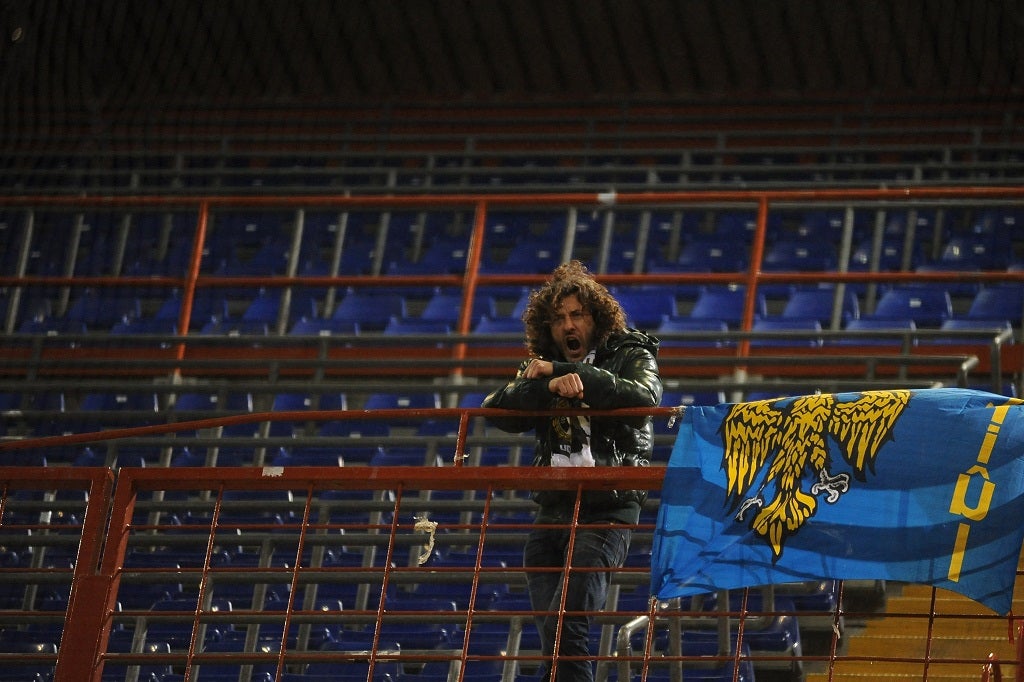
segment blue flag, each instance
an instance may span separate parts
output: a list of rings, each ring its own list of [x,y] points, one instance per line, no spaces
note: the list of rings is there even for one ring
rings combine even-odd
[[[651,592],[662,600],[718,590],[821,579],[882,579],[925,584],[959,592],[1001,614],[1009,613],[1024,526],[1024,402],[974,390],[944,388],[827,394],[686,409],[666,472],[652,554]]]

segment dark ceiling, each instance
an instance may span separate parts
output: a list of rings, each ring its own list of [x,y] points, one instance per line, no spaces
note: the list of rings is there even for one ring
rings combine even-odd
[[[0,0],[2,113],[7,124],[23,124],[28,117],[58,118],[70,111],[186,110],[204,106],[380,105],[419,102],[637,101],[780,100],[838,97],[910,97],[1017,102],[1024,65],[1024,7],[1013,0],[87,0]]]

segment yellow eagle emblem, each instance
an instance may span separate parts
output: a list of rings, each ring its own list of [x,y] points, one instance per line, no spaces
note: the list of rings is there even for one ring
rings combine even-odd
[[[737,404],[731,407],[720,428],[724,451],[722,466],[726,472],[728,504],[736,513],[735,518],[740,521],[753,509],[758,509],[750,520],[750,528],[764,538],[772,548],[775,560],[781,555],[785,539],[798,531],[817,510],[817,496],[824,494],[828,503],[834,503],[849,489],[850,477],[847,473],[832,474],[827,438],[831,437],[858,480],[865,481],[865,470],[874,471],[874,461],[882,445],[890,439],[896,422],[908,404],[911,394],[909,390],[862,392],[856,400],[839,402],[834,394],[805,396],[792,399],[768,400]],[[803,491],[802,480],[806,472],[816,479],[809,491]],[[767,471],[755,494],[747,497],[766,463]],[[766,503],[764,492],[770,482],[775,486],[773,499]]]

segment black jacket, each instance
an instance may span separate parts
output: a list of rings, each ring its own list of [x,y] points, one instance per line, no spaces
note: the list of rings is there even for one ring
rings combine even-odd
[[[658,406],[663,394],[656,359],[659,340],[640,331],[629,329],[624,332],[612,334],[596,352],[593,364],[567,362],[560,358],[546,358],[553,362],[554,377],[574,372],[580,374],[584,387],[584,402],[592,409],[608,409]],[[595,417],[590,420],[591,434],[590,448],[597,466],[646,466],[653,450],[653,427],[651,417],[619,418]],[[550,378],[526,379],[523,374],[529,359],[521,364],[514,380],[484,398],[483,407],[528,410],[542,410],[556,407],[557,398],[546,388]],[[617,490],[613,491],[585,491],[580,510],[588,521],[607,520],[635,523],[647,491]],[[533,462],[534,466],[550,466],[554,431],[552,417],[496,417],[490,420],[497,428],[510,432],[537,431]],[[561,517],[573,508],[574,492],[543,491],[533,495],[542,508],[540,516]]]

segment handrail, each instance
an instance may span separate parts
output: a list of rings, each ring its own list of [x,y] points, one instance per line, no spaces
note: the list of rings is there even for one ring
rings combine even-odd
[[[27,195],[0,197],[0,207],[31,209],[41,205],[59,209],[82,210],[89,208],[160,209],[191,207],[198,211],[189,271],[181,278],[0,276],[0,285],[20,289],[33,286],[148,286],[183,287],[187,295],[198,288],[319,286],[451,286],[465,289],[460,331],[468,330],[468,306],[477,288],[492,284],[535,285],[543,280],[543,274],[496,274],[480,272],[479,253],[484,246],[486,217],[491,209],[586,208],[603,211],[710,205],[738,205],[757,209],[757,228],[753,236],[754,252],[750,268],[744,272],[704,274],[693,273],[599,274],[607,285],[728,283],[745,284],[747,292],[742,329],[750,330],[753,314],[753,301],[760,285],[783,283],[965,282],[1024,281],[1024,272],[989,271],[979,272],[884,273],[874,272],[762,272],[761,263],[769,213],[774,206],[796,204],[809,206],[865,202],[882,207],[915,207],[954,200],[962,203],[994,201],[1024,202],[1024,187],[944,187],[887,189],[849,188],[757,190],[719,190],[624,192],[509,193],[334,196],[155,195],[84,197]],[[385,211],[441,208],[473,210],[474,224],[471,246],[474,255],[463,275],[412,276],[220,277],[201,274],[199,267],[207,219],[211,211],[238,207],[354,210],[367,208]],[[212,372],[228,370],[232,360],[196,352],[212,342],[187,334],[187,300],[179,318],[179,342],[170,361],[157,352],[151,365],[177,377],[186,366],[201,366]],[[422,358],[421,370],[435,373],[450,359],[458,364],[452,371],[481,373],[494,366],[494,358],[473,357],[468,338],[459,338],[449,358]],[[302,371],[314,367],[344,371],[375,363],[333,354],[316,360],[285,358],[268,367]],[[87,358],[80,349],[66,348],[33,361],[37,368],[60,367],[64,362],[81,360],[80,372],[109,369],[113,358]],[[752,352],[748,338],[740,337],[733,353],[737,358],[749,358],[750,365],[768,363]],[[992,368],[1006,369],[1001,344],[993,347]],[[686,366],[666,350],[664,365],[670,370]],[[960,367],[961,383],[968,367]],[[264,345],[275,346],[278,342],[267,339]],[[231,343],[219,339],[214,345]],[[1000,379],[993,373],[993,386]]]
[[[92,589],[87,593],[73,592],[74,609],[69,609],[67,632],[88,632],[93,641],[65,652],[57,662],[56,682],[79,681],[82,670],[93,669],[98,680],[102,665],[94,667],[106,647],[123,561],[127,547],[129,521],[133,515],[137,494],[151,490],[195,490],[197,485],[206,489],[226,488],[253,490],[300,489],[308,492],[345,489],[360,490],[371,484],[375,489],[489,490],[520,486],[532,468],[468,468],[454,478],[448,468],[400,467],[376,467],[363,470],[290,467],[280,470],[265,468],[233,467],[191,471],[179,469],[173,479],[155,469],[121,469],[118,473],[118,485],[109,503],[112,514],[102,566],[89,585]],[[557,472],[534,485],[532,476],[530,487],[534,489],[591,488],[658,488],[662,472],[656,468],[631,468],[614,471],[597,469],[585,471]],[[29,474],[31,470],[0,469],[0,479]],[[292,660],[317,660],[309,655],[298,654]],[[100,582],[110,582],[109,588],[99,589]],[[386,582],[392,577],[386,569],[383,575]],[[105,506],[98,496],[95,504]]]
[[[30,207],[42,204],[55,208],[163,208],[208,205],[212,208],[234,207],[271,208],[306,207],[406,209],[440,207],[472,208],[482,203],[492,206],[531,208],[577,205],[598,208],[684,204],[744,203],[755,207],[759,202],[805,202],[809,204],[833,202],[885,202],[893,207],[920,201],[970,201],[997,199],[1018,202],[1024,199],[1024,186],[1004,186],[972,185],[952,186],[885,188],[827,188],[672,190],[649,192],[596,192],[494,193],[423,194],[398,196],[297,194],[256,196],[224,194],[214,195],[57,196],[27,193],[11,196],[0,196],[0,206]]]

